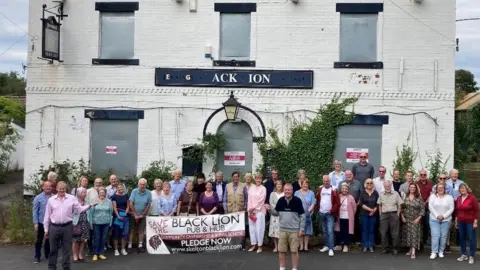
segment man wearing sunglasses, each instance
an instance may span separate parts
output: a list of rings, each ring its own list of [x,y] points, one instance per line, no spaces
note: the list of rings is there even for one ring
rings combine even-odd
[[[421,248],[419,249],[423,250],[424,245],[427,241],[430,235],[429,213],[429,209],[428,204],[430,194],[433,187],[433,182],[426,176],[428,176],[426,170],[422,169],[419,172],[419,177],[417,182],[416,182],[420,192],[422,198],[425,204],[425,213],[423,219],[422,217],[423,225],[422,229],[423,231],[423,238],[421,244]]]
[[[372,180],[375,172],[374,168],[371,164],[367,162],[367,153],[361,153],[360,156],[360,161],[352,166],[352,171],[356,180],[360,181],[361,185],[364,186],[365,180],[371,178]]]

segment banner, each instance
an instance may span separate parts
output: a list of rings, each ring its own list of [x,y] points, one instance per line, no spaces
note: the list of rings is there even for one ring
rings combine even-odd
[[[245,230],[245,213],[242,212],[219,215],[191,216],[157,217],[147,217],[146,235],[147,239],[147,252],[150,254],[164,254],[199,252],[240,250],[244,248]]]

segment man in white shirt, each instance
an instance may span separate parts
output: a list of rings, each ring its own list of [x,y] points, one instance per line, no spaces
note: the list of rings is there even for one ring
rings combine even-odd
[[[95,203],[98,201],[98,192],[99,188],[103,186],[103,180],[100,178],[96,178],[94,182],[94,187],[91,188],[87,190],[87,194],[85,200],[86,204],[90,204]]]
[[[379,194],[385,191],[384,186],[385,181],[387,180],[385,176],[386,176],[386,167],[382,166],[379,169],[379,176],[373,179],[374,183],[375,189]]]
[[[338,214],[340,205],[339,196],[334,186],[331,185],[331,181],[328,175],[323,175],[323,185],[318,188],[317,195],[317,202],[319,205],[319,217],[325,237],[325,246],[319,252],[327,252],[330,257],[334,256],[334,235],[333,235],[335,220]]]
[[[112,199],[110,198],[116,193],[118,184],[117,176],[114,174],[112,174],[109,178],[110,185],[106,187],[107,195],[108,199]],[[124,192],[126,193],[128,192],[124,184],[122,184],[124,187]]]

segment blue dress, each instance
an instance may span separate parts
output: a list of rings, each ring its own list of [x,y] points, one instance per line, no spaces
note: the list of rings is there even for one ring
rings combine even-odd
[[[315,205],[316,201],[315,195],[310,189],[306,194],[302,194],[302,190],[297,190],[294,195],[302,200],[304,210],[306,215],[306,219],[304,231],[304,235],[309,236],[313,235],[312,216],[312,212],[308,212],[308,208],[309,208],[313,205]]]

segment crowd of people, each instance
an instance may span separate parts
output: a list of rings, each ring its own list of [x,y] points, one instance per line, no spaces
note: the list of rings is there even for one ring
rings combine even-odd
[[[273,252],[279,252],[280,269],[285,270],[286,253],[290,250],[294,270],[298,267],[299,252],[309,252],[309,240],[314,234],[315,221],[320,223],[326,243],[320,250],[332,257],[337,251],[348,252],[353,242],[358,242],[363,252],[375,252],[377,236],[379,231],[381,253],[391,253],[396,255],[402,247],[413,260],[416,256],[416,251],[421,250],[430,238],[431,244],[430,259],[443,258],[450,250],[450,231],[458,228],[461,256],[456,260],[474,263],[476,248],[476,229],[478,225],[479,209],[478,201],[466,183],[458,179],[458,171],[453,168],[448,175],[440,174],[435,185],[424,169],[420,170],[416,180],[412,171],[406,172],[404,182],[398,170],[393,171],[391,180],[386,178],[387,170],[383,166],[378,169],[379,176],[374,179],[374,167],[366,161],[366,154],[361,154],[359,163],[344,171],[341,162],[334,161],[334,171],[322,178],[322,185],[315,190],[310,183],[304,170],[299,170],[293,185],[280,180],[278,169],[271,169],[271,176],[266,180],[262,174],[247,173],[241,182],[240,172],[233,172],[228,183],[221,172],[216,172],[214,181],[207,181],[203,173],[198,173],[193,182],[183,179],[181,170],[175,170],[171,181],[154,179],[154,190],[147,190],[147,179],[139,179],[137,188],[130,191],[113,174],[109,178],[110,185],[104,188],[102,178],[93,179],[93,187],[89,187],[89,178],[81,176],[76,186],[68,192],[66,182],[58,181],[55,172],[50,172],[46,181],[42,185],[43,192],[35,197],[33,205],[33,220],[37,234],[35,249],[35,263],[40,262],[43,245],[44,258],[48,259],[49,269],[56,269],[58,252],[61,247],[63,268],[68,270],[72,259],[74,263],[85,262],[85,246],[92,255],[92,261],[106,260],[105,251],[113,243],[114,256],[128,255],[135,245],[137,252],[145,252],[144,242],[147,216],[193,216],[245,212],[250,244],[247,251],[259,253],[263,251],[265,229],[274,244]]]

